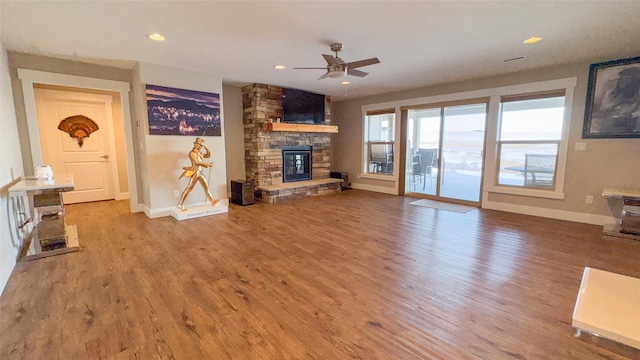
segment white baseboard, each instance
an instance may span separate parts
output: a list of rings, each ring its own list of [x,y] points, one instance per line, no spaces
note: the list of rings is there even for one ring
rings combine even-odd
[[[136,203],[130,201],[130,210],[132,213],[143,212],[144,212],[146,207],[142,204],[136,202]]]
[[[482,209],[488,209],[542,217],[575,222],[599,225],[612,224],[616,223],[616,219],[612,216],[601,215],[573,212],[569,211],[534,207],[489,201],[484,201],[482,205]]]
[[[160,208],[151,209],[146,206],[144,208],[144,213],[150,218],[156,218],[168,216],[171,216],[173,211],[175,208],[175,206]]]
[[[352,181],[351,187],[355,189],[363,190],[382,193],[394,195],[398,195],[396,189],[392,187],[385,187],[370,185],[358,183],[353,183]]]

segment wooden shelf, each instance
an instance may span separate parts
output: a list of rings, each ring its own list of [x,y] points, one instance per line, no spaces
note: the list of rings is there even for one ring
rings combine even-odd
[[[274,132],[274,131],[287,132],[302,132],[325,133],[338,133],[338,126],[322,125],[303,124],[287,123],[267,123],[267,131]]]

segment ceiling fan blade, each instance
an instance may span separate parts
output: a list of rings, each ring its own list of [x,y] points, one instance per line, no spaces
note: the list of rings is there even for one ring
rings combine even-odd
[[[328,68],[324,67],[293,67],[293,69],[320,69],[325,70]]]
[[[328,71],[327,73],[326,73],[317,79],[320,80],[328,77],[329,73]]]
[[[324,54],[322,55],[329,65],[340,65],[340,64],[336,59],[335,57],[331,55]]]
[[[380,62],[377,57],[364,60],[356,61],[344,64],[349,68],[356,68],[371,65],[380,63]]]
[[[350,68],[347,69],[347,74],[350,75],[359,77],[363,77],[367,75],[369,73],[358,70]]]

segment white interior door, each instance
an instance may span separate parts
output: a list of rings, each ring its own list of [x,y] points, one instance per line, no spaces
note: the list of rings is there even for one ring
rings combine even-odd
[[[75,190],[63,194],[65,204],[114,199],[114,181],[110,162],[113,158],[111,150],[111,97],[107,95],[92,94],[34,88],[43,162],[53,167],[54,175],[58,173],[73,174]],[[75,115],[84,115],[98,124],[98,130],[86,137],[81,148],[77,140],[64,131],[59,130],[58,126],[63,119]]]

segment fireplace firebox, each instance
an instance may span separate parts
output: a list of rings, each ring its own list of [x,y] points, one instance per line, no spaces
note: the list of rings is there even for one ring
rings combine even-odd
[[[311,153],[312,155],[312,150],[311,146],[282,146],[283,166],[283,182],[289,182],[307,180],[311,179],[312,160]]]

